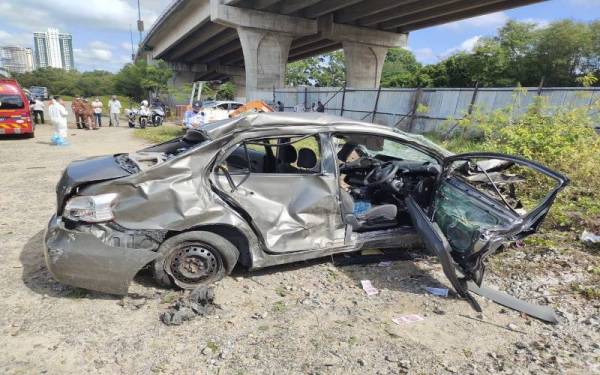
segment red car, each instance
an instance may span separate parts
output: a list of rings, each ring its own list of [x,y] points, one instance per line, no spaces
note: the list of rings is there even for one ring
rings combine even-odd
[[[34,127],[31,115],[29,101],[23,90],[15,79],[0,79],[0,134],[25,134],[30,137],[34,137]]]

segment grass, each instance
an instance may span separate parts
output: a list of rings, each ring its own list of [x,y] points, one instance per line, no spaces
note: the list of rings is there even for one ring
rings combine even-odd
[[[278,301],[273,304],[272,309],[273,312],[281,313],[285,311],[286,310],[286,306],[284,301]]]
[[[185,131],[182,127],[168,124],[164,124],[163,126],[155,127],[148,127],[145,129],[134,129],[134,136],[149,141],[153,143],[161,143],[183,135]]]

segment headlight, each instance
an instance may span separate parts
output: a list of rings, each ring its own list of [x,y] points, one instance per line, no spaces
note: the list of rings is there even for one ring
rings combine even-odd
[[[66,204],[64,211],[64,216],[68,219],[75,221],[94,222],[102,222],[112,220],[114,217],[112,209],[117,196],[118,195],[114,193],[91,196],[77,196],[70,199]]]

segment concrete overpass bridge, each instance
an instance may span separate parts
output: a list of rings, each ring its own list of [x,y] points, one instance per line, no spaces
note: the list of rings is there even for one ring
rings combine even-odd
[[[286,63],[343,48],[346,62],[348,88],[378,88],[387,48],[406,46],[409,33],[416,30],[476,16],[540,2],[546,0],[175,0],[157,20],[144,39],[137,57],[149,59],[162,59],[168,62],[176,73],[173,81],[175,85],[201,80],[231,79],[238,88],[238,95],[248,99],[271,98],[273,87],[284,87]]]

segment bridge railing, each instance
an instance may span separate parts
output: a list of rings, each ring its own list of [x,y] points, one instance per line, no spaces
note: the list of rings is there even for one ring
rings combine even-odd
[[[563,87],[491,88],[403,88],[358,89],[327,87],[291,87],[273,90],[273,99],[283,103],[286,111],[293,111],[302,108],[309,111],[314,103],[320,101],[325,104],[326,112],[358,120],[391,126],[417,133],[444,131],[455,122],[475,110],[487,113],[512,106],[512,115],[517,117],[525,113],[537,96],[545,97],[548,104],[548,116],[558,109],[574,107],[587,107],[591,109],[594,102],[600,101],[600,88]]]

